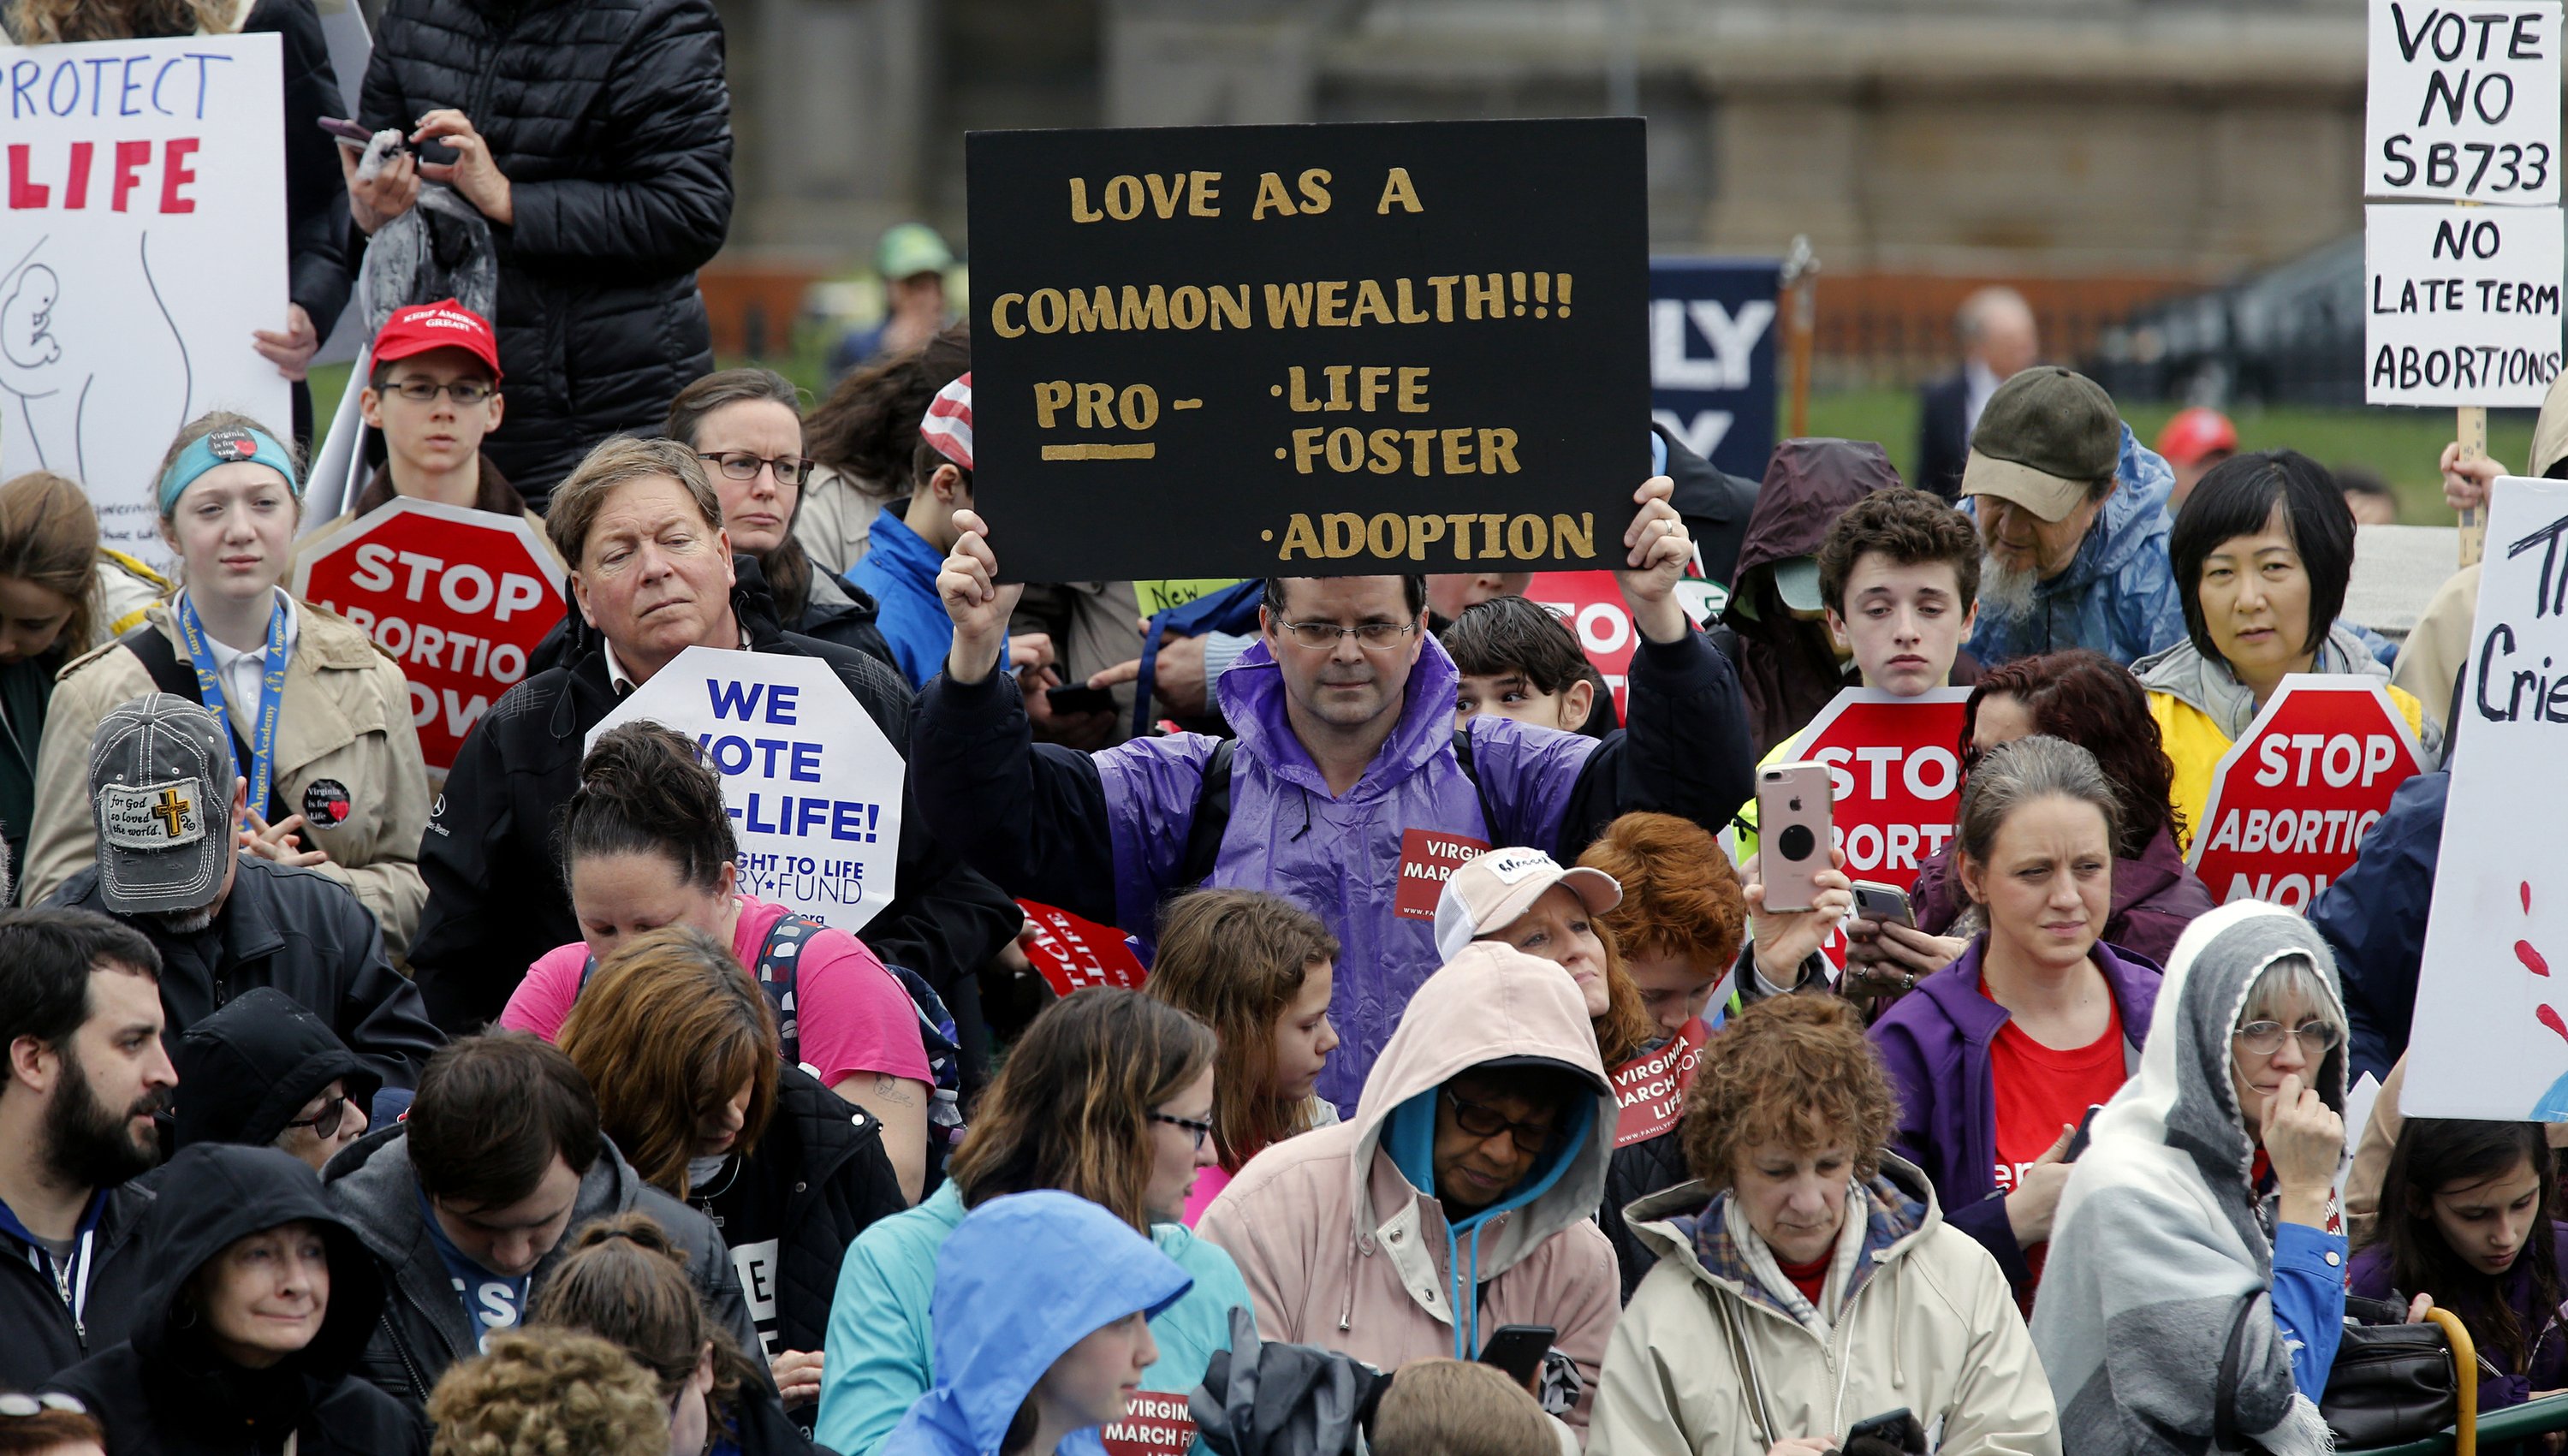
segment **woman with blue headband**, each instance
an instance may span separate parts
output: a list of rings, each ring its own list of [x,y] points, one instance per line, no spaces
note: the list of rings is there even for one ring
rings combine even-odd
[[[426,893],[415,861],[430,800],[407,682],[399,668],[357,627],[286,592],[302,501],[299,461],[273,434],[244,417],[216,411],[185,426],[163,460],[157,495],[161,538],[177,559],[181,589],[116,642],[70,664],[57,686],[39,755],[36,805],[22,876],[25,903],[38,903],[96,858],[93,809],[86,797],[88,751],[97,725],[117,706],[156,691],[193,699],[227,722],[247,810],[238,816],[244,853],[315,870],[348,885],[378,918],[389,951],[400,956],[417,924]]]

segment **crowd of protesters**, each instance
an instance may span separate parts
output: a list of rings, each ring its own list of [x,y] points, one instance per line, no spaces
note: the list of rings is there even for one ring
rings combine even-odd
[[[0,487],[0,1453],[418,1452],[565,1456],[1091,1452],[1141,1402],[1180,1401],[1217,1449],[1642,1453],[2318,1452],[2348,1310],[2453,1310],[2476,1339],[2481,1410],[2568,1386],[2557,1144],[2536,1126],[2401,1119],[2397,1099],[2441,820],[2455,590],[2400,655],[2346,614],[2362,485],[2190,411],[2147,448],[2092,380],[2037,362],[2031,312],[2011,293],[1973,297],[1965,372],[1929,393],[1923,489],[1871,441],[1785,439],[1760,482],[1726,477],[1663,432],[1609,538],[1636,644],[1622,691],[1518,575],[1286,577],[1239,585],[1231,631],[1141,615],[1133,582],[1009,583],[974,478],[970,328],[944,320],[944,242],[912,227],[883,242],[897,308],[817,405],[765,369],[714,370],[693,273],[728,229],[731,151],[718,23],[703,0],[460,9],[393,0],[337,188],[296,168],[294,302],[261,352],[298,373],[349,296],[351,261],[438,216],[479,218],[488,276],[371,310],[360,413],[382,462],[339,521],[305,520],[307,429],[214,412],[177,432],[155,485],[168,575],[102,546],[80,482],[40,472]],[[689,648],[817,661],[905,763],[897,869],[880,912],[851,933],[748,892],[721,773],[682,732],[608,716]],[[570,610],[433,782],[402,670],[358,627],[290,590],[297,541],[404,498],[533,520],[567,574]],[[2217,765],[2293,673],[2377,680],[2429,759],[2311,914],[2215,900],[2185,863]],[[1901,920],[1867,904],[1836,853],[1796,907],[1766,883],[1755,787],[1847,689],[1888,702],[1963,689],[1960,789]],[[142,5],[111,26],[50,0],[18,0],[10,34],[29,42],[240,28],[226,9]],[[1026,968],[1044,915],[1089,923],[1135,975],[1059,994]],[[2388,1080],[2340,1191],[2349,1074]],[[2498,467],[2445,456],[2446,492],[2476,505]],[[262,0],[244,23],[303,39],[297,0]],[[2568,452],[2568,399],[2554,393],[2535,451]],[[1055,711],[1062,685],[1112,690],[1112,711]],[[1677,1110],[1653,1119],[1631,1089],[1665,1072]],[[1730,589],[1709,621],[1686,609],[1689,576]],[[1422,873],[1422,836],[1472,851]]]

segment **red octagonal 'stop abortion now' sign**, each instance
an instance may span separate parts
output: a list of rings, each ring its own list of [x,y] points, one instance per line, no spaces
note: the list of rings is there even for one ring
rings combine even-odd
[[[489,512],[410,498],[398,498],[343,529],[303,543],[293,586],[297,595],[349,620],[398,661],[405,675],[425,763],[436,774],[451,768],[462,742],[480,717],[525,674],[528,655],[564,614],[564,571],[529,521],[520,515]]]
[[[2355,861],[2363,835],[2381,818],[2400,784],[2423,768],[2421,751],[2405,718],[2376,679],[2340,675],[2291,675],[2219,763],[2188,859],[2216,900],[2258,899],[2302,911]]]

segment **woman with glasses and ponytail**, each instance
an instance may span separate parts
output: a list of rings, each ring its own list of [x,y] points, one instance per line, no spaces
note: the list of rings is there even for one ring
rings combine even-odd
[[[426,899],[417,857],[429,810],[427,779],[404,673],[355,625],[293,597],[286,588],[303,500],[301,462],[277,437],[247,417],[214,411],[185,426],[164,457],[157,489],[160,539],[179,564],[180,591],[151,608],[145,624],[65,668],[52,701],[38,762],[36,803],[22,876],[24,904],[37,904],[95,860],[98,845],[86,767],[93,734],[109,711],[156,690],[200,703],[229,725],[242,850],[284,865],[309,868],[347,885],[378,919],[389,952],[405,953]]]
[[[1189,1291],[1147,1318],[1158,1356],[1138,1377],[1139,1389],[1178,1395],[1200,1383],[1212,1352],[1230,1347],[1232,1310],[1250,1308],[1251,1297],[1229,1253],[1189,1233],[1179,1222],[1199,1170],[1216,1162],[1213,1032],[1197,1018],[1131,990],[1090,987],[1056,1003],[1031,1021],[978,1105],[945,1184],[918,1207],[872,1224],[855,1241],[841,1266],[828,1322],[816,1441],[847,1456],[871,1456],[942,1375],[938,1255],[969,1212],[1009,1194],[1048,1189],[1079,1195],[1148,1239],[1193,1282]]]

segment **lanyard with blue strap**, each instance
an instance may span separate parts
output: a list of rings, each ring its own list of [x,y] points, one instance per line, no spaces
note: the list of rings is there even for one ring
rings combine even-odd
[[[247,777],[247,802],[262,813],[269,801],[273,749],[288,658],[287,627],[289,609],[281,595],[274,601],[268,630],[260,700],[249,737],[253,761],[245,767],[239,761],[231,732],[224,733],[224,744],[235,774]],[[187,594],[180,594],[176,616],[180,634],[193,664],[203,705],[228,726],[229,720],[221,679],[213,663],[207,639]]]
[[[233,464],[258,464],[278,474],[298,500],[303,490],[291,452],[271,435],[244,423],[217,428],[182,447],[162,475],[156,496],[164,523],[172,516],[187,486],[209,471]],[[287,665],[289,608],[281,592],[275,595],[268,631],[260,702],[250,728],[251,764],[241,765],[229,731],[224,743],[235,774],[247,779],[247,803],[263,813],[269,802],[274,742]],[[229,725],[226,698],[190,593],[180,593],[175,614],[182,641],[192,660],[202,705]]]

